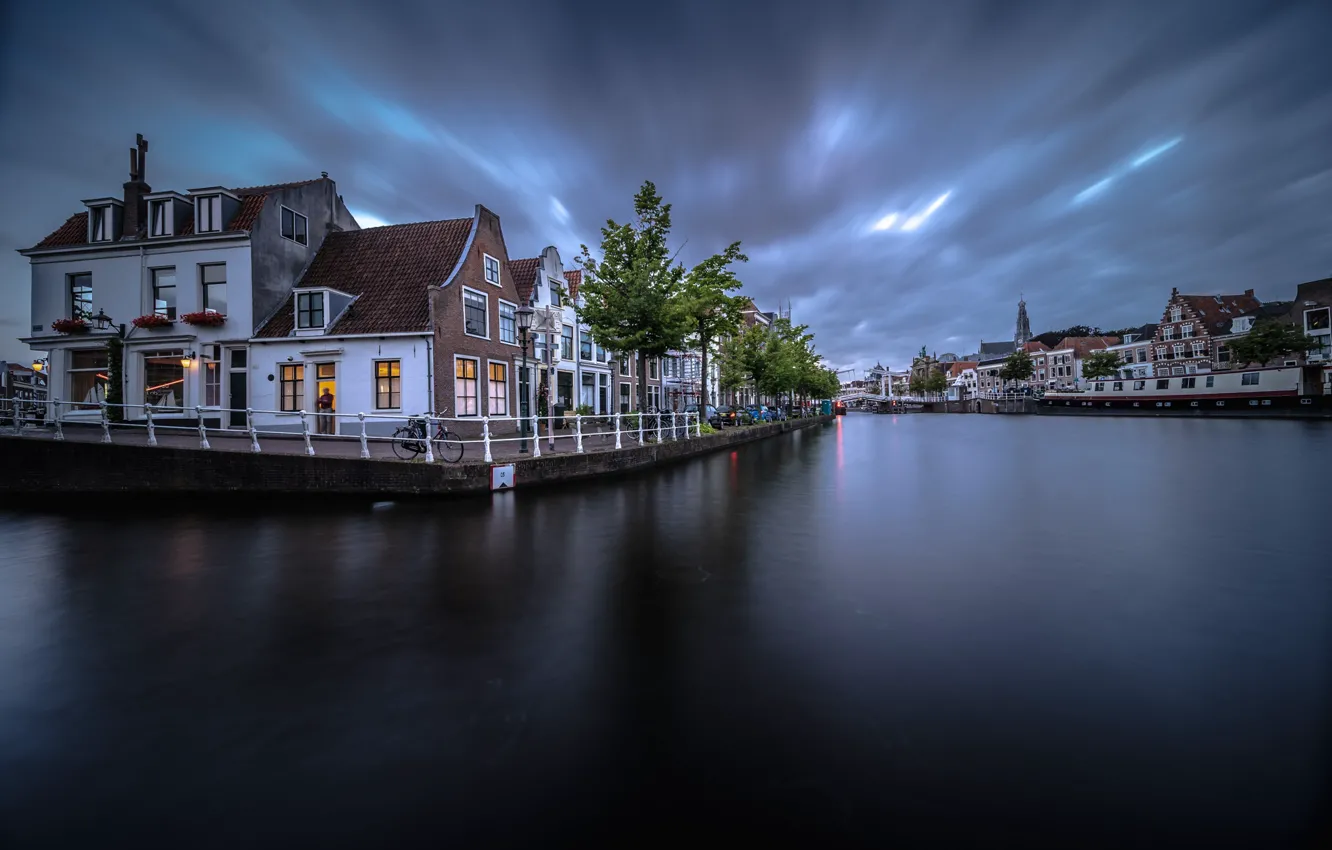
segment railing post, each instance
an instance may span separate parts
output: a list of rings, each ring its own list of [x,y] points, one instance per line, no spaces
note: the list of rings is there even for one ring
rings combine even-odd
[[[202,413],[202,407],[197,404],[195,408],[198,421],[198,427],[200,438],[200,448],[206,450],[211,448],[207,438],[206,429]]]
[[[615,449],[617,450],[621,449],[621,440],[620,415],[617,411],[614,416],[615,424]]]
[[[60,415],[60,400],[57,398],[52,398],[52,408],[54,412],[54,422],[55,432],[54,439],[57,441],[64,441],[63,427]]]
[[[306,410],[301,410],[299,413],[302,429],[303,438],[305,443],[305,453],[309,456],[314,456],[315,452],[311,441]]]
[[[424,429],[425,433],[425,460],[428,464],[434,462],[433,444],[431,427],[433,418],[429,413],[425,417]]]
[[[367,460],[370,456],[368,448],[367,433],[366,428],[365,415],[362,411],[357,414],[360,425],[360,457]]]
[[[583,453],[582,434],[581,424],[582,418],[582,414],[575,414],[575,425],[576,429],[575,433],[576,447],[575,449],[576,453]]]
[[[112,442],[109,427],[109,421],[107,411],[107,403],[103,400],[99,402],[101,418],[101,422],[103,434],[101,442],[108,444]]]
[[[489,416],[482,416],[483,428],[483,434],[484,462],[489,463],[493,462],[491,447],[489,423]]]
[[[662,432],[662,417],[660,411],[654,414],[656,421],[656,441],[659,445],[663,440]]]
[[[251,453],[261,453],[261,448],[257,438],[257,431],[254,422],[254,417],[252,408],[246,407],[246,420],[247,428],[251,441]]]
[[[150,403],[145,403],[146,428],[147,432],[147,445],[151,447],[157,446],[155,434],[155,427],[153,419],[153,405]]]
[[[672,409],[672,426],[671,431],[673,440],[678,440],[679,438],[677,420],[677,413]]]
[[[700,437],[702,436],[701,429],[701,418],[702,410],[697,415],[695,424],[696,432],[696,436]]]
[[[637,415],[638,427],[638,444],[641,448],[643,444],[644,434],[644,429],[643,422],[644,414],[641,410]]]
[[[533,413],[532,417],[533,421],[532,425],[533,431],[533,458],[537,458],[541,457],[539,426],[539,416]]]

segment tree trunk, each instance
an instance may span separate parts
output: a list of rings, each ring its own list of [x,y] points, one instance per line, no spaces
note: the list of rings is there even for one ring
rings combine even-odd
[[[637,352],[638,368],[638,410],[640,414],[646,412],[647,398],[647,368],[646,370],[647,359],[646,355],[641,351]]]
[[[708,354],[708,350],[709,340],[700,331],[701,353],[701,384],[699,410],[700,423],[705,416],[708,403],[708,367],[709,363]]]

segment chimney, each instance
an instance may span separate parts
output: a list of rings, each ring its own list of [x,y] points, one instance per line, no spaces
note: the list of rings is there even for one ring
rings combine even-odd
[[[1177,296],[1178,295],[1178,291],[1177,287],[1172,287],[1171,297],[1173,298]]]
[[[151,188],[145,181],[146,152],[148,148],[148,143],[141,134],[136,134],[136,147],[130,149],[130,180],[123,185],[124,193],[123,226],[122,237],[128,239],[137,238],[146,227],[146,203],[142,197],[151,192]]]
[[[1246,296],[1253,297],[1256,290],[1252,289],[1247,289],[1244,293]]]

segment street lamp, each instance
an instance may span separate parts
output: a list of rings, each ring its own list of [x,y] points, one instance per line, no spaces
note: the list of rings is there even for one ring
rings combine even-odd
[[[524,407],[530,407],[531,387],[531,377],[528,373],[527,350],[528,334],[533,321],[534,311],[529,302],[525,303],[515,311],[516,318],[522,352],[522,375],[526,383],[525,395],[522,401],[530,403]],[[527,417],[524,409],[520,409],[520,433],[521,437],[519,452],[525,455],[528,451],[527,438]]]
[[[100,331],[106,330],[110,327],[114,320],[106,314],[101,307],[98,312],[92,319],[96,324],[96,329]]]

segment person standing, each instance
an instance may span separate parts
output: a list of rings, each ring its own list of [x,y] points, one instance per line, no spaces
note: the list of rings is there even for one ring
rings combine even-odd
[[[334,396],[330,388],[325,387],[322,393],[317,400],[318,433],[322,435],[331,435],[335,433],[333,421]]]

